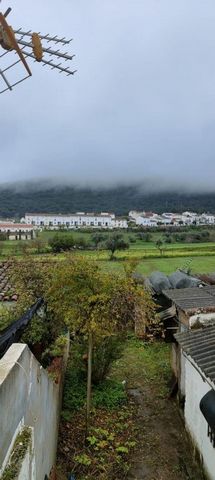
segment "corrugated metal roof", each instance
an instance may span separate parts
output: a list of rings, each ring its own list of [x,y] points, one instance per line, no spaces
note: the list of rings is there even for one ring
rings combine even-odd
[[[207,377],[215,384],[215,325],[195,330],[190,330],[185,333],[179,333],[174,335],[175,338],[182,348],[182,349],[187,355],[191,356],[197,365],[205,375]]]
[[[172,300],[173,303],[184,311],[195,311],[201,309],[208,311],[215,311],[215,286],[207,286],[205,287],[199,287],[179,289],[174,289],[164,290],[163,293],[168,299]]]

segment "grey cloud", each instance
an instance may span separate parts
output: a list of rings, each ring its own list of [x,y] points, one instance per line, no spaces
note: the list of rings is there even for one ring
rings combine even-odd
[[[1,145],[0,154],[1,166],[0,183],[32,179],[45,179],[50,177],[55,182],[108,186],[112,184],[142,182],[152,188],[185,188],[191,190],[213,190],[215,167],[214,157],[215,147],[214,125],[215,121],[215,32],[215,5],[213,0],[175,0],[93,0],[89,2],[82,0],[42,1],[32,2],[10,0],[13,11],[11,18],[12,25],[63,35],[74,38],[71,48],[76,55],[74,66],[79,70],[74,78],[67,78],[33,63],[33,77],[15,89],[13,93],[0,96],[0,131]],[[8,6],[4,0],[1,7]]]

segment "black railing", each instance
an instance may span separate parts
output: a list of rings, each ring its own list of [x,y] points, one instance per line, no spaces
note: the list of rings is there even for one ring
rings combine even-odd
[[[24,331],[25,330],[35,314],[43,304],[44,303],[43,299],[40,298],[24,315],[2,331],[0,335],[0,358],[2,358],[11,345],[19,341]]]

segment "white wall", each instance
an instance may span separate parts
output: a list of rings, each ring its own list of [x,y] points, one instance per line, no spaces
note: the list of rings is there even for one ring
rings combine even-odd
[[[14,343],[0,362],[0,467],[0,471],[5,468],[7,462],[17,435],[24,426],[32,426],[33,448],[31,455],[26,457],[22,468],[26,472],[30,467],[30,463],[35,465],[32,475],[28,480],[44,480],[46,473],[48,477],[51,470],[55,463],[58,427],[58,420],[61,397],[60,392],[60,387],[54,383],[32,354],[27,345]]]
[[[185,420],[186,426],[189,431],[203,458],[203,465],[210,480],[215,480],[215,451],[207,435],[207,423],[200,409],[200,402],[202,398],[211,388],[209,384],[205,381],[193,365],[186,358],[185,365],[185,384],[186,390],[185,413]]]

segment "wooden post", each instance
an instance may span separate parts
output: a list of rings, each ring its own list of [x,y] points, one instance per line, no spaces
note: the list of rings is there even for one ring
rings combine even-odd
[[[91,395],[92,375],[92,359],[93,343],[93,339],[92,332],[89,333],[88,342],[88,366],[87,385],[87,397],[86,416],[86,438],[87,438],[89,431],[90,420],[91,400]]]

